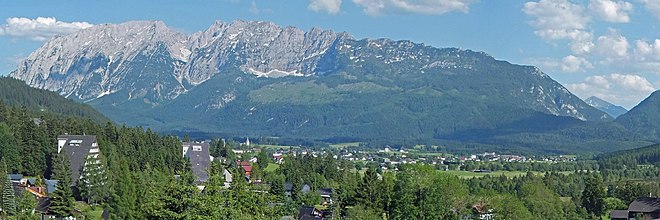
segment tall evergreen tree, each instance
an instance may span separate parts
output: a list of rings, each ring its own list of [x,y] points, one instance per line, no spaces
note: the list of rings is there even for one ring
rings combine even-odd
[[[369,168],[365,173],[362,181],[359,188],[362,189],[358,193],[357,197],[360,204],[362,204],[368,208],[375,209],[381,209],[382,202],[381,197],[380,187],[381,181],[379,181],[377,172],[373,169]]]
[[[50,202],[49,212],[54,215],[58,217],[65,217],[70,216],[73,209],[74,201],[73,195],[71,187],[71,175],[69,167],[69,160],[64,149],[59,154],[55,154],[55,158],[53,160],[53,179],[58,180],[55,191],[49,196]]]
[[[85,165],[83,166],[81,174],[81,178],[78,182],[77,186],[79,187],[81,195],[89,204],[97,204],[107,197],[109,193],[108,187],[106,186],[108,178],[107,166],[104,158],[102,154],[97,154],[98,156],[96,158],[90,155],[86,159]]]
[[[605,188],[602,177],[596,173],[592,173],[585,181],[585,188],[582,195],[582,206],[591,214],[598,218],[602,216],[604,209],[604,199],[606,195]]]
[[[8,215],[14,215],[16,212],[16,206],[14,192],[11,181],[8,177],[6,172],[7,168],[5,160],[3,159],[0,163],[1,168],[0,166],[1,172],[0,170],[0,175],[2,175],[4,180],[2,183],[2,202],[1,206],[3,213],[7,214]]]
[[[7,173],[11,173],[17,171],[22,171],[21,164],[22,160],[19,152],[18,145],[8,125],[0,121],[0,157],[6,161],[11,161],[6,170]]]
[[[17,214],[15,215],[16,219],[24,220],[39,219],[39,218],[33,211],[36,205],[37,205],[37,201],[34,195],[30,193],[26,192],[25,192],[21,194],[21,196],[16,200],[17,204]]]

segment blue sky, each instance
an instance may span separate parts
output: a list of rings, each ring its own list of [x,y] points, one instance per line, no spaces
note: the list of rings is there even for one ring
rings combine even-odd
[[[53,35],[70,33],[96,24],[117,23],[133,20],[162,20],[170,27],[187,34],[206,29],[215,21],[252,20],[272,21],[282,26],[295,26],[306,30],[315,27],[350,32],[355,38],[389,38],[397,40],[409,40],[437,47],[456,47],[486,52],[496,58],[518,64],[537,66],[583,99],[594,95],[629,109],[660,87],[660,0],[508,0],[504,1],[484,0],[262,0],[169,0],[95,1],[83,0],[49,1],[0,1],[0,76],[14,70],[18,63]]]

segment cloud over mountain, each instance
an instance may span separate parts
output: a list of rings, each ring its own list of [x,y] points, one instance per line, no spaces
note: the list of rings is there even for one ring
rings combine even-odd
[[[68,34],[93,26],[92,24],[85,22],[67,22],[59,21],[52,17],[37,17],[36,19],[12,17],[6,20],[6,24],[4,26],[0,26],[0,34],[17,38],[25,38],[36,41],[45,41],[57,35],[63,35]]]

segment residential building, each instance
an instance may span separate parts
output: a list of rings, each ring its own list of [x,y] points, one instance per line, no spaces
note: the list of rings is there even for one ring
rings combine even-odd
[[[69,166],[71,173],[71,182],[72,186],[75,186],[81,178],[81,174],[84,168],[87,164],[88,159],[93,163],[97,164],[100,163],[98,158],[101,152],[95,136],[85,135],[61,135],[57,137],[58,145],[58,153],[66,152],[70,162]]]
[[[319,220],[324,219],[324,216],[322,211],[314,207],[310,206],[304,206],[299,209],[299,214],[298,219],[303,220]]]
[[[248,161],[238,161],[237,165],[241,167],[245,173],[245,176],[249,179],[250,175],[251,177],[252,170],[252,166],[250,162]]]
[[[627,210],[612,210],[610,214],[611,219],[624,220],[641,218],[642,219],[660,219],[660,198],[645,197],[638,198],[630,204]]]
[[[209,150],[210,146],[208,142],[185,142],[182,144],[183,156],[189,160],[191,164],[193,173],[196,177],[196,183],[199,185],[204,182],[208,181],[209,177],[208,171],[210,168],[210,164],[213,158],[210,154]]]
[[[323,205],[331,205],[333,204],[332,195],[333,190],[330,188],[323,188],[316,191],[319,192],[320,195],[322,200],[321,203]]]

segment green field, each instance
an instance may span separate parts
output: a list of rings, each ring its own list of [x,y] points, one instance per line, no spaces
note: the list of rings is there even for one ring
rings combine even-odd
[[[503,175],[510,178],[513,177],[517,177],[526,175],[527,171],[495,171],[488,173],[479,173],[468,171],[453,170],[450,170],[446,171],[440,171],[438,172],[446,173],[459,176],[461,178],[466,178],[483,177],[487,175],[494,176],[499,176]],[[543,175],[543,172],[532,171],[530,171],[536,175]],[[571,171],[568,171],[564,172],[559,172],[565,174],[572,173]]]
[[[332,148],[341,149],[349,147],[357,147],[362,143],[358,142],[351,142],[347,143],[343,143],[331,144],[330,147]]]
[[[103,207],[99,206],[91,206],[84,202],[80,201],[76,201],[74,204],[75,209],[80,211],[84,213],[90,219],[94,220],[98,219],[102,219]]]
[[[269,163],[267,167],[263,170],[266,172],[273,172],[277,170],[280,166],[279,164],[271,163]]]
[[[290,146],[284,146],[276,145],[272,145],[260,144],[262,145],[258,145],[260,146],[267,149],[289,149],[292,147]]]

